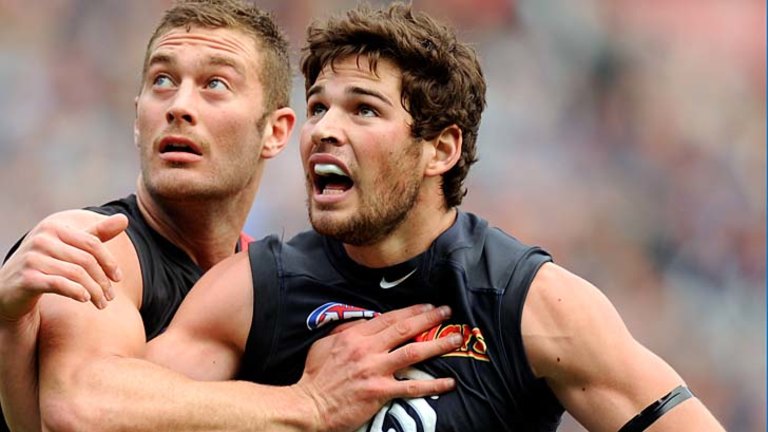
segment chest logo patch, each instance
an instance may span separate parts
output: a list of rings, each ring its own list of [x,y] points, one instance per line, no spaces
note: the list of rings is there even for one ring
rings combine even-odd
[[[466,324],[443,324],[423,333],[415,338],[416,341],[425,341],[436,340],[454,334],[460,334],[463,338],[463,345],[454,351],[443,355],[445,357],[468,357],[476,360],[485,361],[490,361],[487,351],[487,346],[483,335],[480,329],[476,327],[471,327]]]
[[[347,305],[336,302],[328,302],[312,311],[307,319],[306,323],[309,330],[315,330],[329,323],[336,321],[342,321],[352,319],[358,319],[362,318],[371,319],[381,314],[375,311],[354,306]]]

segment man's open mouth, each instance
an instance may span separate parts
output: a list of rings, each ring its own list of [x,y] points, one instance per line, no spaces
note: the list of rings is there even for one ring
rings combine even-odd
[[[312,178],[316,193],[327,195],[340,194],[352,188],[354,183],[342,168],[335,164],[329,163],[318,163],[313,166],[313,173]]]
[[[187,153],[201,156],[202,154],[200,147],[193,142],[186,139],[169,137],[162,140],[159,149],[160,154],[175,152],[178,153]]]

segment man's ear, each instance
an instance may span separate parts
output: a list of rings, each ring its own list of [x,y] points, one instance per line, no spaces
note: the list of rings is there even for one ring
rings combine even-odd
[[[442,175],[451,169],[458,161],[461,155],[462,147],[462,130],[455,124],[445,128],[437,137],[430,141],[430,157],[425,170],[425,176],[438,176]]]
[[[293,129],[296,119],[295,113],[291,108],[285,107],[276,110],[270,114],[265,126],[264,135],[264,144],[261,151],[261,158],[266,159],[273,158],[283,150],[287,144]]]

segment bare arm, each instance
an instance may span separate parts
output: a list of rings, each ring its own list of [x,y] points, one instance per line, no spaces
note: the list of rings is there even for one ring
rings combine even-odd
[[[39,324],[39,315],[36,310],[16,321],[10,322],[4,322],[0,324],[0,401],[7,424],[15,431],[40,431],[40,425],[37,392],[37,372],[34,366],[36,362],[36,343]]]
[[[545,264],[534,279],[523,310],[522,325],[523,339],[530,364],[535,374],[544,378],[568,412],[590,431],[616,431],[642,410],[684,382],[680,376],[665,362],[635,340],[610,302],[600,291],[586,281],[553,264]],[[724,430],[701,402],[694,397],[683,402],[653,423],[648,431],[720,431]]]
[[[448,318],[449,310],[420,305],[388,313],[369,321],[361,321],[340,327],[331,335],[315,343],[309,353],[303,377],[296,385],[285,387],[272,387],[248,383],[212,383],[225,390],[224,408],[230,411],[227,429],[232,430],[242,427],[262,430],[353,430],[373,416],[387,400],[398,397],[417,397],[440,393],[452,389],[453,381],[449,379],[422,381],[399,381],[393,378],[395,371],[423,360],[455,349],[462,343],[461,339],[410,344],[397,349],[401,344]],[[240,254],[216,266],[196,286],[185,300],[167,331],[149,344],[148,357],[155,362],[180,371],[195,379],[218,380],[231,378],[237,371],[250,329],[254,301],[250,270],[247,254]]]
[[[108,218],[84,211],[70,211],[51,216],[36,226],[26,237],[16,252],[0,270],[0,402],[9,425],[16,431],[40,431],[40,422],[37,387],[36,352],[40,318],[37,302],[43,293],[55,293],[82,301],[90,300],[95,304],[103,307],[107,296],[111,296],[111,280],[118,280],[115,261],[102,244],[124,230],[128,221],[122,216]],[[89,227],[84,230],[70,226],[81,222]]]
[[[233,382],[212,383],[195,381],[175,372],[142,360],[146,349],[143,325],[137,307],[141,284],[137,258],[128,237],[121,237],[110,247],[126,273],[125,281],[115,286],[116,297],[106,309],[100,310],[56,296],[44,297],[39,302],[41,320],[39,349],[40,371],[40,408],[44,430],[67,431],[108,430],[267,430],[259,414],[267,409],[253,402],[258,395],[253,385]],[[270,403],[288,413],[288,407],[282,407],[284,389],[277,389],[271,393]],[[216,362],[221,377],[232,371],[233,363]]]
[[[364,340],[375,351],[353,371],[363,370],[365,377],[348,383],[347,359],[329,356],[335,363],[323,362],[310,370],[332,371],[336,380],[311,374],[298,386],[274,387],[242,382],[201,382],[138,358],[144,354],[143,332],[135,306],[119,293],[107,309],[100,311],[71,302],[61,303],[60,298],[50,297],[41,306],[42,317],[40,354],[41,364],[41,410],[45,427],[52,430],[228,430],[353,430],[352,424],[363,423],[389,398],[437,393],[448,390],[451,380],[399,383],[391,377],[394,370],[433,355],[454,349],[457,345],[446,341],[439,344],[420,343],[415,347],[388,352],[395,346],[441,321],[446,316],[436,309],[423,313],[417,308],[399,312],[398,316],[351,327],[326,341],[332,345]],[[150,357],[198,379],[219,380],[231,378],[237,369],[250,325],[252,306],[250,275],[246,254],[240,254],[221,263],[206,273],[186,299],[169,329],[151,344]],[[348,401],[348,392],[366,388],[364,411],[358,411],[342,425],[325,423],[335,406],[318,406],[318,391],[326,391],[326,384],[336,385],[331,393],[339,403]],[[404,323],[392,326],[393,318]]]

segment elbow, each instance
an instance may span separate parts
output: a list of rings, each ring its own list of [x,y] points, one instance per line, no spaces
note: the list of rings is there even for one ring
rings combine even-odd
[[[64,391],[43,396],[41,393],[40,408],[41,422],[43,431],[63,432],[73,432],[87,430],[100,430],[100,426],[97,423],[98,419],[94,415],[98,409],[87,402],[87,398],[79,391],[69,392]]]

